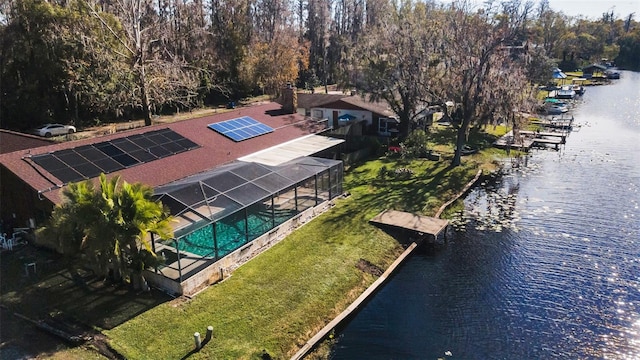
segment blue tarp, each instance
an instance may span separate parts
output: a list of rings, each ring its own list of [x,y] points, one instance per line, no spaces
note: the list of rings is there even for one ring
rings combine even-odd
[[[340,115],[338,118],[339,121],[351,121],[357,119],[357,117],[353,115],[349,114],[342,114],[344,115]]]
[[[559,68],[555,68],[553,72],[553,78],[556,79],[563,79],[567,78],[567,75],[562,72]]]

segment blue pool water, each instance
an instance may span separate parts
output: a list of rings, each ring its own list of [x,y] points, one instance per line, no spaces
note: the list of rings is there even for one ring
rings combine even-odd
[[[221,258],[225,256],[258,237],[266,233],[270,230],[295,216],[296,211],[280,211],[275,214],[275,226],[271,219],[271,213],[263,214],[261,213],[248,215],[247,223],[249,228],[248,234],[248,242],[245,227],[245,221],[243,216],[236,217],[232,216],[216,224],[216,242],[214,242],[214,233],[213,226],[209,225],[199,229],[179,239],[177,243],[180,252],[186,252],[204,257],[213,258]],[[166,244],[175,248],[175,242],[171,241]]]

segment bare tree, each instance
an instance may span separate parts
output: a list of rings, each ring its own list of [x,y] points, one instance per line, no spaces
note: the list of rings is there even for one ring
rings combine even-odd
[[[329,43],[331,20],[330,14],[331,10],[331,0],[309,0],[307,7],[308,11],[307,22],[307,38],[310,44],[309,53],[309,64],[312,75],[321,78],[325,87],[327,91],[328,73],[328,62],[327,55]]]
[[[367,28],[368,35],[362,42],[362,47],[357,51],[362,54],[363,82],[364,90],[372,101],[385,100],[400,121],[400,133],[402,137],[408,135],[411,123],[425,106],[430,104],[432,97],[431,85],[432,77],[438,54],[435,52],[442,46],[434,27],[439,26],[436,19],[440,16],[431,5],[420,3],[414,5],[410,3],[403,3],[384,18],[376,18],[379,26]]]
[[[464,3],[459,7],[454,5],[446,11],[442,35],[445,41],[440,58],[440,76],[434,78],[431,88],[435,97],[440,97],[442,103],[452,102],[453,106],[444,108],[448,110],[452,123],[457,129],[455,153],[451,165],[458,166],[461,162],[461,152],[472,126],[498,121],[516,122],[518,111],[527,109],[531,95],[523,68],[513,60],[518,57],[513,51],[522,51],[513,44],[520,44],[523,27],[532,4],[522,4],[517,0],[506,4],[502,9],[493,9],[472,13]]]
[[[126,59],[130,66],[130,70],[135,79],[135,88],[129,89],[134,105],[142,110],[146,125],[151,125],[153,110],[160,106],[173,103],[189,106],[196,97],[199,81],[197,72],[187,64],[184,58],[164,45],[162,39],[167,38],[166,33],[170,28],[161,22],[152,2],[148,0],[119,0],[109,5],[111,11],[120,22],[120,28],[106,22],[98,11],[94,10],[93,15],[100,19],[124,47],[125,52],[120,55]]]

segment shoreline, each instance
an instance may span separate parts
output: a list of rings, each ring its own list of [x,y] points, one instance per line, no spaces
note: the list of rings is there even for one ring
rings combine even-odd
[[[320,344],[327,339],[333,330],[348,321],[350,317],[360,310],[361,306],[370,300],[386,283],[396,271],[413,252],[417,248],[423,243],[412,242],[407,248],[384,272],[376,281],[372,284],[354,301],[342,312],[306,342],[290,359],[295,360],[302,359],[314,350]],[[480,168],[474,178],[470,181],[451,199],[442,205],[436,213],[435,217],[439,218],[446,208],[466,194],[477,182],[481,177],[483,172]]]

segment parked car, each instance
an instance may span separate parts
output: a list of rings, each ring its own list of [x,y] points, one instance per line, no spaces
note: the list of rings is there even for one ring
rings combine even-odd
[[[33,133],[40,136],[48,137],[62,135],[76,133],[76,128],[70,125],[54,124],[45,124],[35,129]]]

